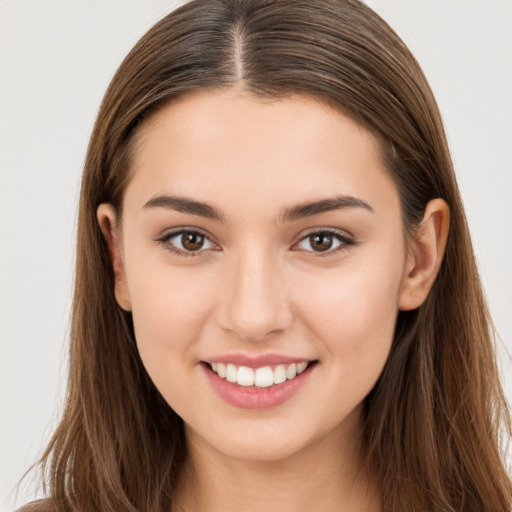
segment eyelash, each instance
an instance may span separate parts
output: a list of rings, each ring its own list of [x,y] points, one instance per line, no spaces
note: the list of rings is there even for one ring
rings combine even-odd
[[[331,250],[330,248],[325,251],[321,251],[319,252],[311,250],[312,251],[305,251],[315,254],[315,257],[326,257],[331,256],[350,249],[350,247],[355,245],[355,240],[343,232],[332,229],[319,229],[321,230],[312,231],[303,236],[294,246],[295,246],[308,239],[315,235],[329,236],[341,244],[337,247]]]
[[[343,232],[331,229],[321,229],[316,231],[312,231],[303,236],[294,246],[295,246],[315,235],[327,235],[340,242],[340,245],[333,250],[329,249],[319,252],[311,250],[305,252],[310,252],[316,255],[316,257],[327,257],[349,249],[357,243],[354,240]],[[204,250],[200,249],[196,251],[185,251],[178,248],[174,245],[170,243],[170,239],[187,234],[198,235],[213,244],[210,238],[205,234],[200,231],[192,229],[181,229],[166,234],[155,240],[165,246],[165,249],[180,256],[189,257],[194,257],[201,256]]]
[[[164,235],[156,240],[158,242],[164,245],[165,249],[171,252],[180,256],[191,257],[201,256],[204,250],[200,249],[196,251],[185,251],[178,248],[169,242],[171,239],[185,234],[189,234],[198,235],[202,237],[206,240],[213,244],[213,243],[208,236],[200,231],[193,229],[181,229],[176,231],[175,231],[164,234]]]

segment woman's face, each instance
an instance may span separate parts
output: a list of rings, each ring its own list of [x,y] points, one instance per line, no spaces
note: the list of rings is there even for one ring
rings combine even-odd
[[[117,226],[119,243],[116,291],[121,306],[132,311],[137,343],[144,366],[166,401],[185,421],[190,440],[232,457],[254,460],[278,460],[330,439],[342,442],[353,438],[361,430],[362,402],[377,381],[390,350],[408,260],[397,190],[383,167],[375,138],[351,119],[313,99],[297,96],[271,102],[233,91],[207,92],[186,95],[163,108],[142,127],[129,183],[124,196],[122,224]]]

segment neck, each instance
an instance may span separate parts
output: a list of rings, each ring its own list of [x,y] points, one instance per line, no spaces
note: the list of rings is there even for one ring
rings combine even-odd
[[[339,433],[332,433],[283,460],[271,461],[248,461],[225,456],[191,432],[187,432],[189,455],[186,465],[180,477],[175,501],[181,503],[172,511],[199,512],[238,512],[242,510],[246,512],[304,512],[313,510],[321,512],[377,512],[381,510],[378,488],[369,468],[365,463],[363,451],[357,438],[348,443]]]

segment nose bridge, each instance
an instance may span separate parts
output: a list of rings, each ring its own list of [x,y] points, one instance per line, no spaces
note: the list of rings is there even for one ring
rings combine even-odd
[[[235,333],[242,339],[255,341],[263,339],[269,335],[285,329],[291,320],[291,312],[287,298],[287,290],[283,268],[278,259],[268,248],[258,247],[250,244],[238,253],[228,265],[227,273],[229,274],[227,291],[223,306],[223,327]]]

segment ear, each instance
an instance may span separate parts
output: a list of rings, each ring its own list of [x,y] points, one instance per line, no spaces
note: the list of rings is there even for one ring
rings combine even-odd
[[[432,286],[439,271],[445,250],[449,227],[450,213],[448,205],[444,200],[438,198],[430,201],[427,205],[424,216],[420,225],[409,244],[409,249],[399,302],[399,310],[412,310],[418,308],[425,300]]]
[[[115,297],[120,307],[126,311],[131,311],[131,305],[122,258],[121,248],[117,226],[117,217],[115,209],[111,204],[105,203],[101,203],[97,210],[97,219],[108,246],[115,278]]]

